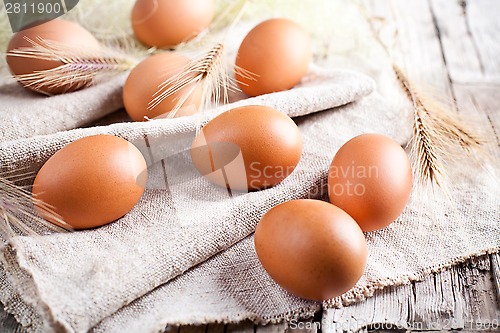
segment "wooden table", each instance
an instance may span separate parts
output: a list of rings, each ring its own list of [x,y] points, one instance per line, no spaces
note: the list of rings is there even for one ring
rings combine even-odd
[[[396,57],[413,67],[415,72],[424,73],[424,80],[433,83],[439,90],[455,99],[458,109],[465,114],[473,113],[482,117],[491,125],[492,138],[500,146],[500,19],[500,0],[364,0],[370,15],[383,19],[385,27],[398,33],[389,36]],[[500,257],[496,254],[481,257],[438,274],[433,274],[423,281],[399,287],[393,287],[380,291],[363,303],[339,309],[328,310],[312,319],[303,321],[301,325],[286,324],[258,327],[249,322],[236,325],[207,325],[196,327],[168,327],[167,331],[179,333],[206,332],[214,333],[247,332],[269,333],[291,331],[316,332],[321,318],[330,327],[357,329],[364,331],[384,331],[388,329],[413,329],[419,331],[447,331],[460,329],[464,332],[480,331],[485,332],[499,332],[500,310]],[[0,307],[0,332],[23,332],[13,317],[6,314]],[[324,328],[323,332],[332,332],[335,330]],[[407,323],[407,327],[402,327],[400,323]]]

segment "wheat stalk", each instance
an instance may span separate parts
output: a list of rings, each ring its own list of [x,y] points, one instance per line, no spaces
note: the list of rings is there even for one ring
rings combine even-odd
[[[225,71],[220,69],[224,66],[223,60],[224,48],[224,43],[218,43],[201,57],[187,64],[180,73],[169,78],[160,85],[158,90],[154,95],[148,106],[148,110],[152,110],[169,97],[177,93],[187,87],[190,87],[184,95],[179,98],[176,104],[169,114],[169,117],[174,117],[176,113],[182,106],[188,98],[198,86],[202,85],[202,96],[213,95],[215,100],[219,101],[222,95],[225,100],[227,89],[230,84],[230,78],[226,75]]]
[[[152,99],[148,105],[148,110],[152,110],[157,107],[166,99],[183,90],[187,91],[183,95],[177,98],[177,102],[174,107],[168,114],[167,118],[173,118],[186,101],[196,90],[200,89],[201,93],[202,109],[208,107],[212,102],[216,104],[227,103],[229,99],[229,92],[239,91],[236,80],[231,77],[226,58],[226,49],[224,40],[227,38],[227,35],[241,18],[251,0],[237,0],[227,10],[223,12],[210,28],[213,29],[221,24],[223,18],[229,15],[233,16],[230,24],[226,31],[226,36],[198,58],[188,63],[181,72],[166,80],[160,84]],[[241,68],[235,66],[234,71],[238,73],[243,77],[251,79],[255,78],[253,74]],[[190,43],[179,46],[177,50],[189,49]],[[196,40],[191,43],[200,43]]]
[[[56,214],[53,209],[37,198],[33,198],[30,191],[25,187],[17,185],[16,182],[24,180],[32,175],[27,174],[11,174],[13,175],[4,174],[0,175],[0,235],[3,240],[7,240],[19,234],[24,235],[39,235],[41,229],[51,232],[57,232],[70,231],[71,227],[63,221],[61,217]],[[35,205],[60,225],[60,227],[48,222],[36,215],[33,211],[33,205]]]
[[[159,105],[166,99],[175,94],[185,89],[187,92],[177,99],[177,102],[172,110],[168,113],[168,118],[173,118],[188,98],[192,95],[195,90],[200,89],[201,91],[202,108],[207,107],[212,101],[216,104],[227,103],[229,99],[229,92],[239,91],[235,80],[230,76],[228,66],[225,57],[226,46],[224,42],[217,43],[200,57],[188,63],[180,73],[169,78],[161,84],[148,105],[148,110],[152,110]],[[241,68],[235,66],[234,70],[244,77],[251,79],[254,77],[251,73]]]
[[[104,47],[94,50],[75,49],[64,44],[37,37],[35,41],[25,36],[24,39],[31,45],[8,51],[7,56],[59,62],[62,64],[56,68],[26,74],[14,75],[24,86],[32,88],[38,91],[42,90],[62,87],[83,88],[94,84],[104,77],[126,71],[134,66],[135,62],[132,58],[112,49]]]
[[[485,155],[483,148],[484,142],[461,122],[458,116],[448,111],[449,107],[443,105],[414,84],[398,66],[393,63],[392,67],[397,80],[405,95],[412,104],[413,120],[413,135],[410,141],[411,147],[411,155],[413,162],[413,168],[421,184],[428,183],[443,186],[443,177],[449,177],[447,166],[450,161],[455,162],[464,157],[464,153],[475,153],[479,155]]]
[[[414,168],[419,180],[423,181],[427,180],[438,185],[439,185],[442,174],[443,166],[440,161],[438,147],[436,144],[434,136],[430,134],[436,131],[427,123],[431,119],[429,110],[424,105],[416,93],[414,87],[403,72],[395,65],[393,65],[393,70],[400,85],[408,100],[412,101],[414,114],[413,136],[411,142],[413,143],[411,155],[415,157]]]
[[[432,97],[432,94],[428,93],[409,79],[408,75],[397,65],[390,49],[383,41],[373,24],[372,20],[368,17],[366,9],[361,7],[372,34],[377,43],[383,48],[391,61],[393,73],[405,96],[412,103],[413,123],[413,134],[410,141],[411,151],[410,156],[412,160],[414,172],[417,176],[417,181],[423,185],[427,183],[441,187],[444,185],[444,178],[447,177],[449,162],[455,162],[464,156],[464,152],[485,155],[483,148],[484,142],[461,122],[458,116],[450,111],[450,107],[442,104]]]
[[[161,104],[164,100],[188,87],[187,92],[178,98],[174,108],[168,113],[168,118],[172,118],[190,96],[196,89],[200,88],[202,97],[203,107],[207,107],[212,100],[216,104],[228,102],[230,92],[239,91],[235,80],[228,74],[229,70],[225,58],[225,47],[224,43],[217,43],[202,56],[188,63],[181,72],[173,76],[162,83],[157,91],[148,105],[148,109],[151,110]],[[243,77],[250,79],[254,78],[252,73],[236,66],[235,70]]]

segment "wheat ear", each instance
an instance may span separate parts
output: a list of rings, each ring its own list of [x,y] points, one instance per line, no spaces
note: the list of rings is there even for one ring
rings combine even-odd
[[[27,187],[17,185],[16,182],[21,181],[32,176],[28,174],[7,175],[3,173],[0,177],[0,235],[3,240],[7,240],[17,235],[36,235],[40,233],[40,227],[50,232],[57,232],[70,231],[71,227],[63,221],[61,217],[56,214],[53,209],[38,199],[33,197]],[[55,225],[46,221],[34,213],[33,207],[35,205],[53,220],[57,222],[60,226]],[[36,228],[32,227],[36,225]]]
[[[457,115],[447,110],[450,108],[440,103],[429,94],[412,82],[406,74],[396,63],[389,47],[384,43],[368,15],[365,7],[360,5],[361,10],[367,22],[375,41],[381,46],[390,59],[395,77],[405,95],[412,105],[413,123],[413,134],[410,141],[411,151],[410,156],[412,160],[413,169],[419,183],[443,186],[443,179],[446,175],[448,170],[447,165],[451,159],[457,160],[464,156],[464,152],[486,155],[483,150],[484,141],[464,125]]]
[[[432,183],[439,185],[443,167],[439,158],[439,153],[435,144],[434,139],[431,135],[434,131],[428,124],[429,117],[429,113],[423,105],[406,75],[395,65],[392,66],[397,79],[403,91],[408,99],[413,102],[414,121],[413,128],[412,146],[411,154],[414,158],[413,168],[418,176],[419,181],[424,181],[428,180]]]
[[[401,69],[393,64],[393,69],[397,79],[403,91],[412,104],[414,117],[413,134],[411,142],[411,152],[414,162],[414,169],[421,183],[429,183],[441,186],[443,177],[446,173],[446,164],[451,158],[458,160],[464,153],[482,153],[484,143],[481,138],[473,133],[462,123],[458,117],[450,112],[438,102],[414,86]]]
[[[26,74],[15,75],[16,79],[20,81],[24,86],[32,88],[38,91],[45,90],[42,88],[57,88],[62,87],[83,88],[94,84],[104,77],[126,71],[133,67],[136,62],[130,57],[110,48],[104,47],[94,50],[77,49],[58,42],[48,40],[38,37],[34,40],[25,36],[25,40],[31,45],[8,51],[7,56],[60,62],[61,65],[52,69],[44,70]]]
[[[218,43],[201,57],[188,63],[179,74],[173,76],[162,83],[150,102],[147,109],[152,110],[169,97],[188,87],[190,87],[185,94],[179,98],[176,104],[167,117],[174,117],[176,113],[193,92],[196,89],[201,85],[202,94],[205,103],[208,98],[207,96],[213,97],[216,102],[227,98],[227,92],[231,87],[230,79],[226,72],[223,60],[224,50],[225,48],[223,43]]]
[[[227,103],[229,98],[229,92],[235,91],[239,91],[236,81],[231,77],[226,58],[226,49],[224,39],[217,43],[201,56],[187,64],[181,72],[160,84],[157,91],[148,105],[148,110],[154,109],[166,99],[182,90],[187,92],[178,98],[174,107],[168,114],[167,118],[173,118],[186,101],[196,90],[200,89],[202,98],[201,108],[206,108],[213,102],[216,104]],[[250,0],[237,0],[230,11],[224,13],[223,15],[234,15],[226,34],[233,29],[236,24],[241,18]],[[254,76],[249,72],[240,68],[233,69],[243,76],[252,79]],[[232,11],[237,8],[236,14]],[[179,49],[186,48],[185,45]]]

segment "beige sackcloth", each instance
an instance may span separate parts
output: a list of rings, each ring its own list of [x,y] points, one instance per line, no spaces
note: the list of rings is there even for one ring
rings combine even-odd
[[[298,198],[326,199],[326,179],[329,163],[340,146],[360,133],[380,133],[390,136],[404,147],[411,136],[411,116],[407,109],[390,103],[376,91],[373,80],[356,72],[313,68],[300,86],[288,91],[238,101],[188,118],[156,120],[144,123],[123,122],[107,125],[108,121],[99,119],[121,108],[121,90],[126,74],[78,92],[49,98],[28,93],[10,78],[0,85],[0,167],[1,171],[28,170],[36,172],[51,155],[68,143],[85,136],[105,133],[120,136],[134,143],[143,153],[149,164],[148,188],[138,205],[128,214],[118,221],[94,230],[37,237],[16,237],[1,248],[0,299],[10,313],[30,332],[158,332],[167,325],[238,322],[247,319],[265,323],[310,316],[322,306],[339,306],[361,301],[377,289],[420,279],[430,273],[484,253],[498,251],[500,244],[499,208],[500,188],[490,174],[465,167],[457,173],[449,190],[453,200],[437,191],[433,194],[415,187],[409,205],[399,219],[383,230],[366,234],[369,256],[365,274],[353,289],[342,296],[324,304],[302,300],[289,294],[274,283],[261,266],[255,254],[252,234],[261,216],[279,203]],[[251,104],[272,106],[294,118],[300,128],[304,142],[303,156],[296,170],[280,184],[267,190],[228,197],[227,192],[210,184],[192,168],[187,151],[199,125],[230,108]],[[99,127],[75,128],[90,125],[99,120]]]
[[[248,319],[263,323],[311,315],[321,304],[298,299],[284,291],[269,278],[257,260],[251,235],[261,216],[270,208],[284,201],[300,198],[325,198],[326,177],[328,166],[336,150],[349,139],[361,133],[374,132],[387,134],[403,145],[408,141],[411,126],[403,111],[387,104],[373,89],[373,81],[362,75],[346,71],[327,71],[314,69],[300,86],[289,91],[243,100],[205,113],[204,121],[225,110],[241,105],[255,104],[272,106],[296,119],[304,138],[304,152],[299,166],[285,181],[271,189],[229,198],[226,191],[211,185],[196,173],[190,165],[188,149],[200,118],[167,119],[141,123],[123,123],[51,133],[96,119],[115,108],[123,78],[118,77],[97,87],[58,97],[30,96],[30,103],[20,104],[27,96],[22,88],[11,82],[0,87],[1,101],[2,131],[9,140],[0,143],[0,158],[2,171],[30,168],[34,172],[53,154],[66,144],[84,136],[106,133],[124,137],[141,149],[150,164],[148,189],[137,206],[119,221],[94,230],[38,237],[20,237],[12,239],[2,250],[1,299],[6,309],[31,331],[96,332],[154,332],[169,324],[184,324],[214,322],[233,322]],[[465,170],[452,187],[456,206],[437,195],[431,200],[416,190],[405,213],[387,229],[367,234],[369,257],[366,272],[355,288],[329,304],[338,305],[360,301],[376,289],[421,278],[429,272],[489,251],[497,251],[500,243],[498,220],[499,186]],[[33,128],[23,131],[22,112],[36,112],[43,109],[47,112],[38,113],[38,132],[46,135],[32,137]],[[65,122],[67,102],[80,110],[71,121]],[[109,91],[107,102],[97,103],[96,98],[105,90]],[[167,185],[162,175],[165,171],[169,177]],[[54,129],[49,125],[53,120],[59,125]]]

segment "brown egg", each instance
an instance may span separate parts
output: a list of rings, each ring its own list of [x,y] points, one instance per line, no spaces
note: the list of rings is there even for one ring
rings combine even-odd
[[[352,288],[363,274],[367,258],[367,250],[365,238],[361,230],[354,220],[346,213],[337,207],[325,202],[316,200],[295,200],[279,205],[265,214],[257,226],[254,239],[256,251],[259,259],[263,266],[272,278],[282,287],[289,292],[305,299],[318,300],[325,300],[339,296]]]
[[[177,105],[178,101],[193,89],[192,85],[187,86],[164,100],[161,104],[148,111],[148,105],[153,99],[161,84],[168,79],[183,71],[184,67],[189,61],[189,59],[176,53],[168,52],[154,55],[145,59],[132,70],[125,84],[123,92],[123,99],[126,111],[134,121],[144,121],[145,117],[152,118],[167,116],[170,111]],[[183,107],[176,113],[176,117],[192,115],[196,113],[201,102],[201,89],[198,85],[183,104]]]
[[[403,211],[409,199],[412,187],[412,172],[409,159],[407,155],[400,145],[387,136],[376,134],[364,134],[352,139],[342,146],[335,156],[330,167],[328,179],[328,188],[331,203],[346,211],[360,226],[363,231],[373,231],[386,227],[396,219]]]
[[[307,72],[312,56],[310,37],[305,32],[299,25],[287,19],[271,19],[261,23],[248,33],[237,52],[236,66],[237,66],[253,74],[249,77],[236,70],[236,78],[242,91],[251,96],[255,96],[275,92],[287,90],[298,84]]]
[[[80,50],[96,50],[98,53],[100,48],[98,41],[85,29],[76,23],[60,19],[56,19],[47,22],[19,32],[13,35],[7,47],[7,52],[24,47],[30,47],[33,45],[24,39],[28,38],[36,42],[39,37],[47,41],[52,41],[63,44],[67,47],[77,52]],[[38,71],[49,70],[64,64],[59,61],[40,60],[32,58],[12,56],[7,55],[6,60],[11,72],[14,75],[30,74]],[[74,91],[83,87],[84,81],[82,84],[78,84],[59,86],[60,87],[47,85],[40,88],[38,91],[49,94],[59,94]],[[27,86],[27,89],[36,90],[30,86]]]
[[[76,229],[85,229],[101,226],[116,220],[130,211],[137,203],[144,192],[147,175],[146,163],[140,151],[132,144],[121,138],[108,135],[98,135],[80,139],[67,145],[51,157],[43,166],[36,176],[33,187],[33,196],[49,207],[67,223]],[[41,205],[35,203],[41,216],[53,223],[58,223]]]
[[[262,106],[247,106],[233,109],[222,114],[210,121],[193,141],[191,152],[192,161],[199,172],[215,184],[235,190],[244,191],[262,189],[276,185],[288,176],[296,168],[302,153],[302,139],[300,131],[291,118],[273,108]]]
[[[149,46],[160,47],[174,46],[182,42],[188,41],[196,36],[210,25],[214,16],[214,4],[212,0],[137,0],[133,8],[131,17],[133,30],[137,38],[143,43]]]

